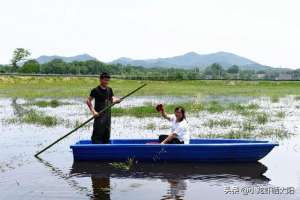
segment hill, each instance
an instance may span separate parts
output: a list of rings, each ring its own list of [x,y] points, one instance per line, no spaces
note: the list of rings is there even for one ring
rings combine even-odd
[[[140,60],[132,59],[130,58],[122,57],[111,62],[116,64],[117,63],[125,65],[141,66],[146,67],[171,67],[189,69],[196,68],[196,67],[202,69],[214,63],[220,64],[226,69],[233,65],[238,65],[242,69],[246,69],[261,70],[270,69],[270,67],[262,65],[256,62],[244,57],[239,56],[235,54],[226,52],[219,52],[208,54],[199,54],[194,52],[190,52],[185,54],[177,56],[165,58],[148,59]]]

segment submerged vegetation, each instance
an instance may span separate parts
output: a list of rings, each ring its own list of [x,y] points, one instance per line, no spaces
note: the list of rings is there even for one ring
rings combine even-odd
[[[31,124],[35,124],[47,126],[56,126],[58,123],[58,121],[56,117],[50,116],[47,115],[42,112],[33,110],[31,110],[25,114],[21,120],[22,122]]]
[[[265,138],[269,138],[282,139],[289,138],[295,134],[290,133],[286,130],[282,128],[267,128],[269,129],[264,129],[259,132],[258,135],[260,137]]]
[[[204,123],[204,126],[208,126],[209,128],[218,127],[216,126],[224,127],[228,127],[232,125],[233,123],[234,122],[228,119],[214,120],[211,119]]]
[[[128,171],[132,168],[134,164],[134,160],[133,158],[129,158],[126,162],[117,162],[109,163],[110,165],[116,169],[121,170]]]
[[[37,110],[30,109],[22,114],[21,116],[12,118],[7,120],[10,123],[17,123],[19,122],[21,123],[34,124],[49,127],[58,125],[58,119],[55,117],[47,115],[44,113],[40,111],[35,111]]]
[[[35,106],[43,108],[44,107],[50,107],[55,108],[59,106],[65,105],[69,105],[72,103],[64,102],[60,101],[56,99],[53,99],[49,100],[36,100],[38,101],[34,100],[29,101],[23,105],[28,106]]]
[[[50,107],[55,108],[63,104],[66,104],[64,103],[63,103],[55,99],[48,101],[43,100],[37,101],[29,102],[25,105],[35,106],[42,107]]]
[[[56,117],[47,115],[43,112],[32,109],[25,109],[22,105],[17,103],[17,99],[13,99],[11,105],[14,111],[14,117],[6,120],[6,122],[11,123],[21,123],[34,124],[48,127],[53,126],[55,126],[59,124],[58,121],[59,121]]]
[[[284,118],[286,116],[285,112],[281,111],[276,113],[276,117],[280,118]]]
[[[271,100],[273,104],[274,103],[278,103],[279,101],[279,97],[277,96],[272,96]]]
[[[234,139],[250,139],[250,138],[254,139],[258,138],[261,139],[265,138],[282,139],[290,138],[293,134],[282,128],[277,129],[275,128],[265,128],[260,131],[256,132],[255,131],[251,132],[243,130],[232,130],[227,133],[209,134],[199,134],[198,137],[203,138],[215,138]]]
[[[255,118],[257,123],[260,124],[266,124],[268,121],[268,115],[265,113],[259,113],[257,114],[256,114]]]
[[[211,134],[213,133],[209,134],[199,134],[198,137],[203,138],[216,138],[233,139],[240,139],[242,138],[247,139],[251,138],[252,135],[248,132],[242,131],[235,131],[231,130],[229,133],[225,133]]]
[[[300,95],[296,96],[295,95],[295,100],[299,101],[300,99]]]

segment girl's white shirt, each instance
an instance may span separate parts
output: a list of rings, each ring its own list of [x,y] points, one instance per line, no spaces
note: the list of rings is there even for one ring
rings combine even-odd
[[[190,139],[189,128],[187,121],[185,119],[180,122],[177,122],[176,120],[176,116],[174,115],[168,115],[172,124],[171,128],[171,132],[176,134],[179,140],[184,142],[184,144],[189,144]]]

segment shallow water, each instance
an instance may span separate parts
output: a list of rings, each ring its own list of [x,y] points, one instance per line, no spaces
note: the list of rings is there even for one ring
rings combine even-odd
[[[130,171],[117,169],[108,164],[100,163],[73,163],[72,153],[68,146],[81,139],[86,139],[90,137],[91,127],[84,128],[64,140],[42,155],[42,161],[33,157],[36,152],[71,129],[64,124],[54,127],[44,127],[27,124],[9,124],[4,121],[16,115],[16,111],[12,104],[12,99],[0,99],[0,145],[1,149],[0,158],[0,199],[133,199],[198,199],[202,198],[209,199],[300,199],[299,189],[300,183],[300,137],[299,132],[300,128],[298,124],[300,117],[297,107],[299,103],[291,97],[286,97],[274,104],[267,99],[250,99],[244,103],[258,103],[261,109],[272,111],[283,110],[288,114],[284,119],[270,122],[264,126],[282,126],[295,135],[290,138],[279,140],[280,145],[258,163],[244,164],[144,164],[136,163]],[[112,138],[156,138],[158,133],[168,133],[168,123],[159,118],[137,118],[124,116],[113,118],[112,133]],[[84,121],[88,116],[85,105],[81,105],[81,100],[74,100],[74,105],[66,105],[55,108],[35,108],[56,116],[73,121],[77,120]],[[217,127],[212,129],[202,126],[200,122],[216,117],[223,118],[234,117],[233,113],[227,112],[220,114],[212,114],[203,112],[189,118],[192,127],[197,126],[191,132],[224,132],[232,127],[224,128]],[[257,194],[261,189],[288,189],[295,189],[295,194]],[[155,129],[150,131],[144,126],[149,123],[154,123]],[[227,194],[229,190],[237,192],[238,188],[239,192],[235,194]],[[26,100],[17,100],[18,105]],[[132,102],[128,101],[130,105],[135,105],[136,101]]]

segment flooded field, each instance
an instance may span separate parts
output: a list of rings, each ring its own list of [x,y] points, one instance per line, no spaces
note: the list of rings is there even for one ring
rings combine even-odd
[[[150,164],[134,163],[129,169],[110,163],[91,163],[85,162],[73,163],[72,153],[69,146],[81,139],[90,139],[92,128],[91,124],[83,128],[44,153],[41,160],[33,157],[36,152],[81,123],[90,116],[83,98],[57,99],[40,98],[36,99],[0,98],[0,145],[1,149],[0,160],[0,199],[153,199],[198,199],[202,198],[211,199],[299,199],[300,173],[300,101],[297,96],[288,96],[280,98],[233,96],[195,96],[191,97],[183,96],[174,97],[170,96],[139,96],[129,98],[116,107],[113,111],[112,126],[112,138],[157,138],[159,134],[167,134],[169,130],[169,123],[161,118],[154,112],[154,105],[160,103],[169,104],[170,112],[175,104],[187,106],[187,118],[193,138],[249,138],[266,139],[279,142],[279,146],[258,163],[241,164]],[[145,112],[145,116],[140,114],[139,109]]]

